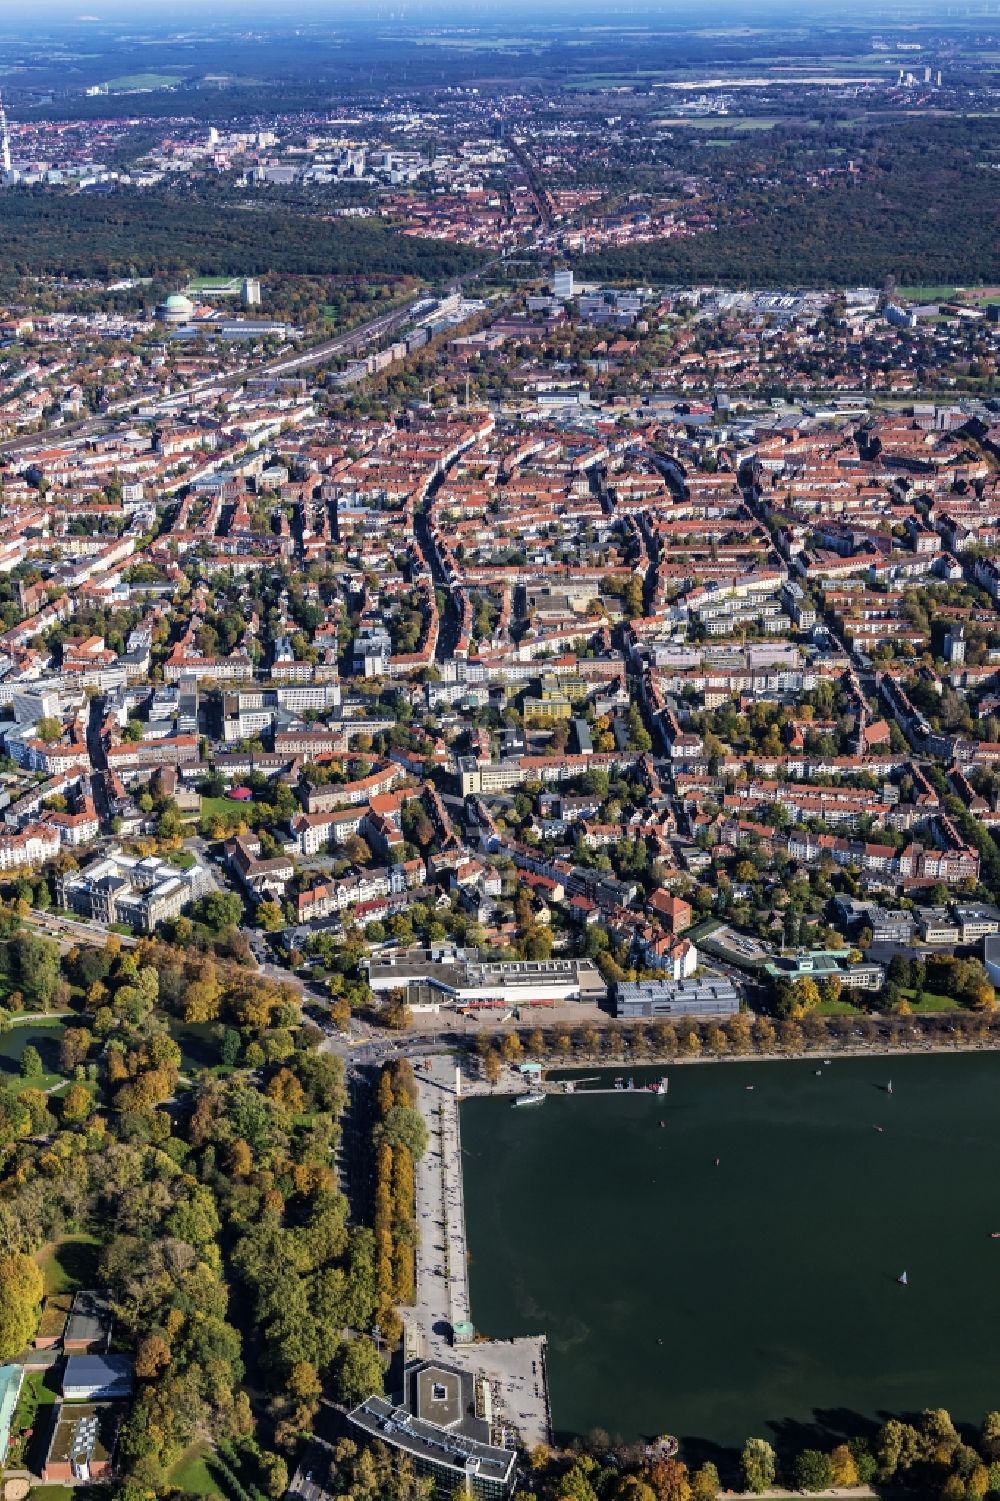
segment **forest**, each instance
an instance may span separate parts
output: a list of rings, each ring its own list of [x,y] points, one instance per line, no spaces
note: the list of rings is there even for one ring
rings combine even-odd
[[[39,1268],[67,1239],[84,1235],[93,1245],[94,1271],[112,1298],[117,1340],[135,1356],[138,1395],[118,1437],[119,1495],[137,1501],[177,1488],[171,1474],[190,1444],[210,1439],[217,1464],[230,1472],[225,1493],[255,1501],[283,1494],[301,1437],[310,1431],[324,1384],[348,1403],[381,1386],[381,1362],[370,1340],[345,1338],[348,1327],[367,1329],[383,1303],[373,1230],[351,1222],[333,1164],[346,1095],[342,1061],[319,1050],[320,1030],[301,1021],[296,991],[210,957],[148,941],[128,950],[112,937],[105,948],[73,947],[60,962],[58,946],[23,931],[10,907],[0,910],[2,972],[28,1005],[69,1007],[44,1053],[58,1088],[48,1094],[37,1048],[25,1047],[18,1079],[0,1074],[0,1361],[20,1353],[36,1332],[43,1289]],[[419,1150],[409,1109],[401,1104],[383,1121],[382,1136],[400,1154],[404,1140]],[[202,1069],[184,1052],[195,1040],[214,1061]]]
[[[688,285],[705,281],[738,286],[820,287],[882,284],[891,273],[900,285],[990,283],[1000,277],[1000,243],[997,236],[997,190],[985,164],[996,151],[992,121],[904,122],[857,139],[844,137],[859,160],[856,175],[839,174],[816,186],[802,173],[803,158],[817,141],[780,134],[765,146],[758,142],[735,147],[740,183],[726,183],[724,170],[715,178],[723,198],[712,210],[717,227],[631,247],[611,248],[577,261],[581,277]]]
[[[408,275],[435,282],[474,268],[481,260],[477,252],[465,248],[397,235],[375,220],[314,219],[265,207],[249,209],[207,200],[178,199],[168,193],[140,193],[123,189],[104,195],[73,195],[36,190],[7,195],[0,227],[0,287],[8,287],[24,275],[112,279],[123,276],[171,276],[178,281],[191,276],[259,274],[266,271],[297,275]]]

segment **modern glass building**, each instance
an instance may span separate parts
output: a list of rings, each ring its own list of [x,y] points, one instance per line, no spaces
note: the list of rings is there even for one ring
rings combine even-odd
[[[476,1413],[475,1382],[472,1373],[436,1362],[420,1362],[406,1372],[406,1398],[401,1404],[376,1395],[367,1399],[350,1412],[349,1421],[368,1436],[407,1456],[418,1475],[431,1475],[441,1501],[459,1494],[486,1501],[506,1501],[513,1491],[516,1477],[516,1456],[514,1450],[491,1443],[489,1425]]]

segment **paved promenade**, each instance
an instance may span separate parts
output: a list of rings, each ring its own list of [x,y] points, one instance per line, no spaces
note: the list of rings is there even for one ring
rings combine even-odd
[[[471,1321],[458,1102],[455,1091],[455,1063],[451,1058],[435,1057],[427,1070],[417,1069],[419,1105],[429,1129],[429,1147],[416,1168],[416,1195],[419,1237],[417,1251],[417,1296],[414,1308],[404,1311],[408,1352],[422,1357],[436,1357],[485,1376],[490,1381],[495,1415],[529,1447],[549,1441],[550,1429],[543,1336],[506,1341],[481,1339],[470,1345],[452,1346],[452,1328]],[[463,1076],[463,1092],[481,1092],[482,1086],[468,1091],[469,1080]]]

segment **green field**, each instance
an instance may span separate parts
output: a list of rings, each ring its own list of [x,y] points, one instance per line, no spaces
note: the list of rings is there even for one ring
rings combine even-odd
[[[821,1001],[815,1009],[815,1014],[823,1016],[850,1015],[859,1015],[864,1014],[859,1007],[844,999],[839,999],[835,1001],[827,1000]]]
[[[38,1264],[43,1274],[45,1295],[50,1296],[75,1291],[94,1282],[99,1242],[94,1236],[79,1234],[64,1237],[45,1246],[38,1256]]]
[[[214,816],[228,816],[234,813],[243,812],[252,804],[227,797],[212,797],[206,796],[202,798],[201,811],[201,817],[208,819]]]
[[[215,1477],[211,1463],[211,1447],[204,1443],[196,1443],[188,1448],[170,1471],[169,1480],[172,1485],[187,1495],[209,1497],[224,1495]]]
[[[898,295],[905,298],[922,301],[935,301],[945,299],[955,294],[956,288],[952,286],[909,286],[896,288]]]
[[[924,991],[922,1000],[917,1003],[915,990],[902,989],[901,993],[909,1002],[914,1014],[942,1013],[959,1009],[958,1003],[954,998],[932,992]]]
[[[108,88],[114,90],[149,90],[173,87],[183,82],[183,75],[149,72],[123,75],[108,81]]]

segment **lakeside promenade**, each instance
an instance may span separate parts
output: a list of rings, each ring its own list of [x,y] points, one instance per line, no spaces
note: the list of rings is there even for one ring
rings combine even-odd
[[[404,1312],[408,1353],[421,1358],[437,1358],[485,1377],[490,1383],[494,1413],[505,1426],[515,1429],[526,1448],[551,1442],[551,1426],[546,1374],[544,1335],[508,1340],[477,1339],[469,1344],[452,1344],[452,1330],[471,1321],[456,1065],[452,1057],[440,1055],[430,1060],[430,1068],[416,1071],[419,1107],[429,1129],[429,1146],[417,1165],[415,1183],[418,1232],[416,1259],[416,1303]],[[489,1093],[489,1087],[462,1074],[462,1094]]]

